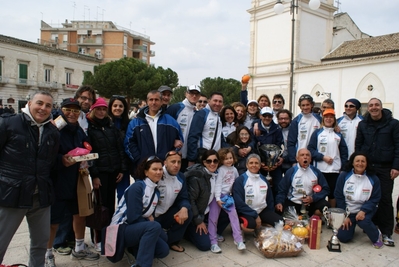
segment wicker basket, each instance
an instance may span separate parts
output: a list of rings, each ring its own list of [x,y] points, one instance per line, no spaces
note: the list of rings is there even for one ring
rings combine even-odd
[[[301,250],[290,252],[276,252],[262,251],[260,250],[265,257],[268,258],[273,258],[290,257],[295,257],[299,255],[302,251],[302,248]]]

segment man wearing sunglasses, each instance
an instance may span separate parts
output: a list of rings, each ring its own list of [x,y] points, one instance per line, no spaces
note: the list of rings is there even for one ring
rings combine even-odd
[[[172,105],[166,110],[166,114],[171,115],[179,124],[182,131],[183,135],[185,141],[181,150],[182,156],[181,171],[184,172],[188,166],[187,153],[187,144],[188,136],[191,124],[194,114],[196,111],[196,104],[200,96],[201,89],[196,85],[190,85],[187,89],[185,94],[186,98],[181,102]]]
[[[206,95],[201,93],[200,96],[199,100],[197,101],[196,106],[197,110],[201,110],[201,109],[205,108],[208,102],[208,99]]]
[[[275,94],[273,97],[272,103],[273,113],[273,121],[277,124],[278,124],[278,120],[277,115],[278,111],[284,109],[285,102],[284,97],[280,94]]]
[[[360,101],[354,98],[346,100],[344,107],[345,107],[345,111],[342,117],[338,118],[337,123],[341,133],[344,138],[346,143],[348,147],[348,159],[354,151],[356,135],[357,128],[359,123],[363,118],[358,112],[361,106]]]

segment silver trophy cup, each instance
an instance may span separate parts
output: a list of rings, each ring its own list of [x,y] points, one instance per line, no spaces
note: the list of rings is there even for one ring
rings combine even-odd
[[[338,230],[343,224],[345,220],[349,215],[349,210],[347,207],[346,211],[342,209],[338,208],[332,208],[324,207],[323,212],[323,214],[326,219],[327,225],[331,226],[333,230],[333,235],[328,242],[328,243],[327,247],[330,252],[341,252],[341,249],[339,240],[337,236],[338,232]]]
[[[264,144],[260,146],[259,145],[258,149],[261,160],[264,164],[270,168],[274,166],[276,163],[278,159],[283,153],[284,149],[284,148],[283,144],[281,148],[274,144]],[[270,175],[270,171],[265,178],[269,181],[273,178]]]

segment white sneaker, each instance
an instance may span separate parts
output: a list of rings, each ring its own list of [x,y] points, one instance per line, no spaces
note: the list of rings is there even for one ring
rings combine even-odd
[[[234,241],[234,244],[237,245],[237,249],[241,251],[246,249],[246,244],[245,246],[244,242],[238,242],[238,243]]]
[[[220,247],[219,248],[218,244],[214,244],[212,245],[211,246],[211,252],[216,253],[221,253],[222,251]]]
[[[55,259],[54,255],[49,255],[51,256],[46,256],[45,259],[45,265],[43,266],[48,267],[56,267],[55,263]]]
[[[96,244],[95,243],[94,247],[97,252],[101,252],[101,242],[100,242]]]

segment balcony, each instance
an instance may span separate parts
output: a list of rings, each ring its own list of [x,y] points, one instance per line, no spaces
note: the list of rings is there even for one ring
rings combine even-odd
[[[150,51],[150,56],[153,57],[155,56],[155,51],[151,50]]]
[[[57,83],[59,82],[39,82],[38,84],[38,88],[41,89],[58,89],[62,87]]]
[[[34,81],[23,78],[17,78],[17,80],[16,87],[22,89],[28,89],[36,83]]]
[[[134,46],[133,44],[133,51],[140,52],[147,52],[143,50],[145,49],[144,48],[143,45],[139,45],[135,44]]]
[[[76,91],[79,87],[79,85],[67,84],[62,84],[62,88],[65,90]]]
[[[4,85],[4,84],[8,83],[9,79],[8,77],[0,76],[0,86]]]
[[[96,45],[100,46],[103,45],[103,40],[102,38],[98,39],[100,38],[79,38],[77,42],[78,42],[79,45],[88,45],[93,46],[91,45]]]

